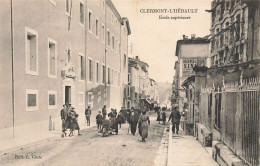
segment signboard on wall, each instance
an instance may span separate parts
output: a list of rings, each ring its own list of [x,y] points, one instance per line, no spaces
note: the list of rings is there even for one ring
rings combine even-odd
[[[182,76],[184,77],[188,77],[194,74],[195,74],[193,70],[193,67],[197,66],[195,65],[200,66],[204,66],[206,65],[206,61],[205,58],[183,58],[182,69]]]

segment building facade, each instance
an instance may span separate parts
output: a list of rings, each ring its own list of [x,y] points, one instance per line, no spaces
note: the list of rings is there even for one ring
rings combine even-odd
[[[260,158],[259,151],[260,147],[259,130],[259,102],[259,96],[260,56],[259,52],[260,22],[260,1],[258,0],[220,0],[218,1],[212,1],[212,7],[210,11],[212,14],[211,38],[210,36],[211,46],[210,52],[211,60],[211,65],[209,68],[205,67],[198,67],[194,68],[195,72],[195,102],[198,101],[199,115],[199,123],[196,124],[195,133],[196,138],[205,146],[212,146],[213,157],[219,164],[224,163],[228,165],[250,165],[255,166],[259,165]]]
[[[137,55],[135,58],[128,58],[129,64],[128,63],[129,77],[129,84],[127,93],[128,95],[128,107],[143,108],[141,109],[146,108],[153,109],[153,104],[155,103],[159,103],[158,87],[155,81],[149,77],[149,65],[145,62],[141,61]]]
[[[209,41],[206,36],[206,38],[196,38],[194,34],[189,40],[185,35],[183,35],[183,39],[177,41],[176,50],[176,54],[174,55],[178,57],[178,61],[175,62],[175,85],[175,99],[176,103],[178,106],[180,111],[182,111],[184,104],[187,100],[185,96],[185,90],[182,86],[183,82],[190,76],[195,74],[193,70],[193,67],[198,66],[207,66],[209,63]]]
[[[79,124],[84,126],[85,122],[84,110],[88,106],[93,107],[93,114],[105,104],[111,107],[119,108],[122,103],[122,86],[125,82],[127,76],[123,76],[127,71],[127,67],[123,68],[123,60],[125,55],[127,58],[127,42],[130,31],[129,23],[127,19],[120,16],[113,4],[110,0],[98,1],[70,0],[58,1],[54,0],[34,1],[33,3],[29,1],[11,1],[3,0],[0,6],[2,23],[0,30],[2,35],[0,39],[1,65],[0,75],[1,83],[0,90],[2,95],[0,100],[4,111],[1,111],[1,116],[6,118],[0,122],[0,130],[6,133],[4,137],[0,139],[16,137],[50,131],[61,128],[60,111],[64,103],[71,103],[79,115]]]

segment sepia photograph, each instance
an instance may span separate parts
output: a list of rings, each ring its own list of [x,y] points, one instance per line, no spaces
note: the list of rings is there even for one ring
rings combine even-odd
[[[0,166],[260,166],[260,0],[0,0],[0,105],[4,108],[0,109]]]

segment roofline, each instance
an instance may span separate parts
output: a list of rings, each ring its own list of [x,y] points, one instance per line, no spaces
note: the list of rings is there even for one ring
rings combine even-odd
[[[178,52],[181,44],[184,44],[182,45],[187,44],[205,44],[210,43],[210,40],[206,39],[198,38],[200,39],[196,38],[198,39],[192,39],[178,40],[176,45],[176,49],[175,56],[179,57],[178,56]]]
[[[122,19],[118,11],[111,0],[106,0],[106,2],[111,9],[112,11],[121,23]]]
[[[144,62],[145,61],[138,60],[134,58],[128,57],[128,59],[140,62],[145,64],[149,67],[148,63]]]

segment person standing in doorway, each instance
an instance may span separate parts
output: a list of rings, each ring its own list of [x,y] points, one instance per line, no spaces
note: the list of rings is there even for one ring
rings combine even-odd
[[[87,122],[87,126],[90,126],[90,122],[91,110],[89,105],[88,107],[85,111],[85,114]]]
[[[103,119],[106,119],[107,114],[106,105],[104,105],[104,108],[103,106],[102,111]]]
[[[176,134],[178,134],[179,130],[180,119],[181,117],[180,113],[177,109],[177,106],[174,106],[172,109],[172,111],[169,118],[168,123],[171,119],[172,123],[172,132],[175,133],[175,127],[176,129]]]

